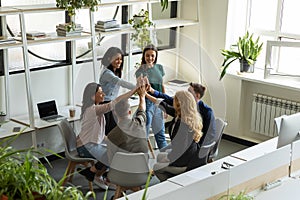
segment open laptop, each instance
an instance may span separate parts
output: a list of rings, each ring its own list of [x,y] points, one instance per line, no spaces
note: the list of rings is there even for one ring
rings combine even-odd
[[[65,118],[64,116],[59,115],[57,109],[55,100],[45,102],[37,103],[38,110],[40,118],[46,121],[51,122],[61,120]]]

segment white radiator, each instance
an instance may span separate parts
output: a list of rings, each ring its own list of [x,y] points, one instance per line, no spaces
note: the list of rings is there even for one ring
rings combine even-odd
[[[266,136],[273,137],[277,136],[278,134],[276,129],[275,126],[274,118],[278,117],[285,114],[288,115],[298,112],[300,112],[300,102],[297,102],[265,95],[259,94],[253,94],[254,100],[253,98],[252,106],[251,129],[252,132],[258,133]]]

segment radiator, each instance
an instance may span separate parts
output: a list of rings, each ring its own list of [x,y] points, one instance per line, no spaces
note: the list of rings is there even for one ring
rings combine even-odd
[[[253,94],[252,110],[251,123],[251,131],[257,133],[267,136],[272,137],[274,137],[278,135],[277,130],[275,126],[274,118],[278,117],[282,115],[289,115],[295,113],[300,112],[300,102],[297,102],[289,100],[279,98],[265,95],[261,94]]]

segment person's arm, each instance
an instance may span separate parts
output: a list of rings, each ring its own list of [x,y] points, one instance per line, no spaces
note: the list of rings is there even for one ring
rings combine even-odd
[[[165,100],[166,103],[172,106],[173,106],[173,97],[170,96],[166,94],[153,89],[151,86],[149,89],[149,93],[153,96],[157,98],[161,98]]]
[[[143,111],[147,110],[146,109],[145,97],[146,95],[146,87],[147,86],[143,85],[137,89],[137,92],[139,96],[139,101],[138,110]]]
[[[135,86],[135,88],[119,96],[114,100],[112,102],[115,104],[121,101],[122,100],[127,99],[131,96],[136,92],[137,88]]]
[[[117,76],[111,71],[107,72],[102,75],[101,82],[111,82],[116,85],[118,85],[125,88],[130,89],[130,90],[135,88],[136,86],[133,84],[120,78]]]
[[[137,88],[133,89],[119,96],[114,100],[108,103],[97,105],[95,105],[95,108],[97,115],[101,114],[106,113],[114,109],[114,105],[120,101],[126,99],[127,99],[131,96],[136,92],[136,89]]]
[[[173,106],[171,106],[164,101],[166,100],[161,101],[163,100],[158,100],[156,97],[152,96],[147,93],[146,94],[146,98],[147,98],[157,106],[160,108],[169,115],[174,117],[175,115],[175,110]]]
[[[162,93],[165,93],[165,87],[163,83],[162,86]]]

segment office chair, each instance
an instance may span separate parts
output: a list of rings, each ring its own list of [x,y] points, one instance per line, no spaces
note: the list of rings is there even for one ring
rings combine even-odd
[[[217,157],[218,153],[218,148],[223,134],[224,130],[227,125],[227,122],[226,122],[219,118],[216,118],[215,121],[216,125],[216,129],[215,144],[213,148],[211,150],[209,154],[208,161],[209,162],[213,162],[213,160]]]
[[[92,158],[87,158],[79,157],[79,156],[76,149],[76,135],[73,129],[70,125],[68,121],[64,118],[58,125],[60,132],[62,136],[65,147],[65,156],[69,161],[64,176],[65,176],[62,185],[65,185],[66,182],[72,182],[73,175],[77,164],[83,165],[86,167],[95,163],[96,163],[96,160]],[[89,181],[89,187],[90,191],[93,191],[93,186],[92,182]]]
[[[137,191],[141,189],[141,186],[145,185],[150,171],[148,164],[148,154],[140,153],[131,153],[117,152],[114,156],[112,160],[108,174],[108,178],[111,182],[117,186],[113,199],[116,199],[122,196],[122,193],[127,190]]]

